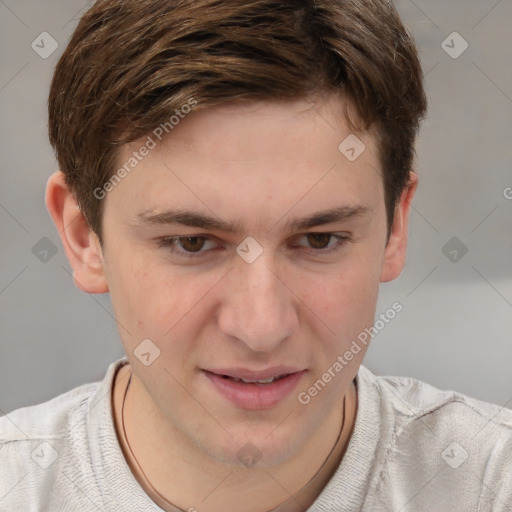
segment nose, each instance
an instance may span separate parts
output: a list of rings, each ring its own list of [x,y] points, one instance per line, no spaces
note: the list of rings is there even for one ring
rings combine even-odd
[[[219,328],[225,335],[236,338],[254,351],[265,352],[272,352],[286,339],[292,335],[298,326],[298,318],[292,291],[287,287],[286,282],[269,255],[265,251],[254,262],[248,263],[240,258],[237,262],[226,283],[224,299],[221,305],[218,317]]]

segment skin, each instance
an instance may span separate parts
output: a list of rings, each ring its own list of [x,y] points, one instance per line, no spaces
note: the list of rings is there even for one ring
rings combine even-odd
[[[273,508],[301,489],[324,462],[341,431],[343,396],[349,405],[345,425],[352,428],[357,411],[353,382],[365,353],[365,346],[307,406],[300,403],[297,396],[319,379],[365,328],[374,324],[379,284],[399,277],[405,262],[408,217],[418,178],[414,172],[396,207],[390,238],[387,242],[384,191],[374,132],[357,132],[367,149],[352,163],[337,148],[351,132],[343,116],[343,97],[325,96],[314,104],[306,101],[227,104],[190,114],[104,198],[104,248],[84,220],[59,170],[47,182],[46,205],[60,233],[77,287],[88,293],[110,293],[120,334],[133,374],[125,406],[125,429],[136,457],[155,488],[171,502],[185,510],[195,507],[200,512],[224,511],[227,503],[236,503],[240,512],[257,512]],[[238,408],[218,393],[200,369],[238,367],[258,370],[281,364],[292,365],[306,370],[297,387],[285,400],[264,411],[249,411]],[[147,226],[136,223],[136,214],[150,210],[154,213],[177,208],[196,211],[242,226],[237,234],[176,224]],[[365,214],[291,233],[283,229],[288,220],[342,205],[366,207]],[[147,337],[161,349],[160,357],[146,367],[134,355],[135,348]],[[262,254],[250,265],[237,254],[236,247],[250,235],[264,248]],[[254,468],[243,467],[236,454],[248,441],[257,447],[262,457]],[[169,246],[159,247],[157,242],[165,237],[208,236],[204,243],[174,245],[181,254],[172,253]],[[117,428],[127,370],[116,378],[113,403]],[[118,160],[120,168],[144,140],[123,147]],[[335,252],[322,254],[339,241],[327,234],[349,236]],[[308,499],[310,505],[328,481],[317,482]],[[187,249],[201,251],[196,259],[183,256]],[[315,243],[308,233],[327,233]],[[127,460],[140,482],[140,475],[127,454]],[[331,468],[334,472],[342,453],[338,452]]]

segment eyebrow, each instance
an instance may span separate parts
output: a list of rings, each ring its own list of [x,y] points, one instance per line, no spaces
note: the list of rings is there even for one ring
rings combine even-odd
[[[238,233],[245,230],[243,225],[239,222],[228,222],[216,217],[210,216],[200,212],[185,210],[170,210],[160,213],[152,214],[150,209],[136,215],[136,222],[140,225],[159,225],[178,224],[210,230],[216,230],[231,233]],[[290,219],[285,225],[284,230],[288,232],[294,232],[326,224],[348,220],[356,217],[360,217],[370,210],[367,206],[357,205],[355,206],[342,206],[316,212],[306,217]]]

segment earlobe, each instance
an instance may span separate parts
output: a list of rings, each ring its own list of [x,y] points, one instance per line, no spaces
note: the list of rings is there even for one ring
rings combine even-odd
[[[401,273],[404,267],[405,263],[408,234],[408,222],[411,205],[418,183],[418,178],[417,174],[411,171],[409,184],[402,192],[399,203],[396,206],[391,232],[385,251],[383,264],[380,278],[380,282],[387,282],[396,279]]]
[[[45,198],[46,206],[57,228],[68,259],[73,270],[73,279],[76,286],[84,292],[94,294],[105,293],[109,290],[105,275],[103,255],[96,234],[91,230],[79,208],[75,199],[65,182],[64,175],[60,170],[51,175],[47,182]]]

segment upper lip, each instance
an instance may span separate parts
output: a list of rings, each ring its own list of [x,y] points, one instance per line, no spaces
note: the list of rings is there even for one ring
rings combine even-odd
[[[223,368],[209,369],[204,371],[223,376],[223,375],[235,378],[249,380],[264,380],[283,375],[291,374],[303,371],[303,369],[290,366],[277,366],[257,371],[239,367],[233,368]]]

